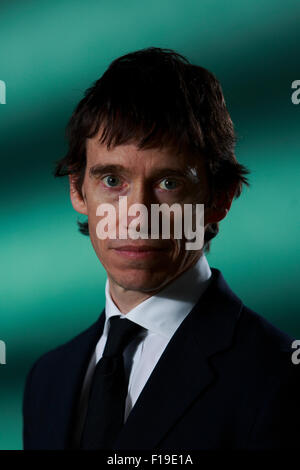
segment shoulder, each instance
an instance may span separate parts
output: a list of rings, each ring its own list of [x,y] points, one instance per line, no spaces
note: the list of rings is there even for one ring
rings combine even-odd
[[[232,357],[237,380],[241,387],[246,387],[248,396],[247,401],[250,407],[255,403],[258,408],[262,407],[261,412],[266,413],[269,407],[271,416],[275,409],[278,413],[282,410],[290,415],[291,409],[298,399],[300,391],[300,366],[293,361],[293,356],[295,352],[293,345],[295,338],[283,331],[261,315],[244,305],[241,310],[233,340]]]
[[[292,356],[295,351],[294,346],[295,337],[282,330],[262,314],[256,312],[244,304],[242,300],[232,291],[219,270],[212,268],[213,275],[211,286],[206,295],[206,306],[209,313],[206,320],[206,324],[201,323],[201,328],[206,327],[202,336],[202,341],[209,342],[208,350],[218,350],[210,345],[211,341],[222,345],[227,352],[222,358],[222,365],[227,364],[240,371],[241,375],[251,377],[284,377],[291,376],[295,377],[300,375],[300,368],[293,363]]]
[[[98,320],[85,330],[68,341],[44,354],[37,359],[32,366],[27,376],[27,383],[31,381],[32,377],[45,374],[50,375],[55,372],[57,374],[66,367],[70,367],[74,363],[78,362],[78,358],[87,355],[95,342],[101,333],[102,319],[102,313]]]
[[[300,366],[292,359],[295,352],[293,345],[295,338],[284,332],[262,316],[243,305],[237,330],[236,341],[238,348],[240,365],[239,369],[239,382],[247,385],[243,395],[245,398],[245,408],[253,417],[247,440],[247,447],[252,448],[273,448],[275,441],[277,448],[294,448],[298,446],[299,433],[297,426],[300,415],[299,409],[300,379]],[[264,440],[267,436],[270,442]]]
[[[238,327],[238,331],[242,338],[248,345],[252,344],[254,346],[269,349],[271,354],[275,351],[286,353],[291,351],[291,346],[295,338],[282,330],[262,315],[243,305],[241,311]]]
[[[221,320],[224,315],[224,322],[230,322],[235,325],[236,335],[236,340],[248,347],[252,346],[256,348],[268,349],[273,352],[276,350],[285,353],[291,351],[291,345],[295,338],[284,331],[264,316],[262,312],[256,312],[250,308],[232,291],[219,270],[212,268],[213,275],[209,295],[209,302],[215,306],[214,310],[221,312],[218,318],[215,314],[215,320]]]

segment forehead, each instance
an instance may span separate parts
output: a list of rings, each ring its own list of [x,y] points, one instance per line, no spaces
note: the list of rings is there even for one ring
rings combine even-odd
[[[162,168],[167,166],[176,169],[192,168],[203,169],[203,160],[204,159],[183,153],[179,153],[168,147],[144,149],[139,149],[137,143],[133,143],[121,145],[108,149],[106,145],[99,142],[99,136],[94,137],[86,140],[87,167],[89,168],[96,164],[122,165],[128,169],[133,171],[157,169]]]

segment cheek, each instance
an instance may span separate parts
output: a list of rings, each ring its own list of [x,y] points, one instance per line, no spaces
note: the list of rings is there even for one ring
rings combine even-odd
[[[102,240],[98,238],[96,234],[94,235],[96,236],[90,236],[90,239],[95,252],[98,258],[102,265],[106,268],[108,264],[109,256],[108,244],[108,240]]]
[[[96,215],[96,207],[92,209],[90,205],[88,208],[88,216],[89,234],[94,247],[95,241],[99,242],[102,240],[99,240],[96,233],[96,229],[98,221],[99,218]]]
[[[92,245],[100,261],[104,258],[107,248],[106,248],[108,240],[99,238],[97,234],[97,226],[101,220],[105,216],[97,216],[97,209],[100,203],[99,201],[89,199],[87,207],[88,207],[87,215],[88,215],[89,234]]]
[[[87,190],[86,194],[87,196],[88,204],[93,205],[98,205],[101,203],[110,203],[115,205],[118,204],[119,196],[122,195],[120,190],[114,190],[105,186],[102,182],[94,182],[94,181],[86,185]]]

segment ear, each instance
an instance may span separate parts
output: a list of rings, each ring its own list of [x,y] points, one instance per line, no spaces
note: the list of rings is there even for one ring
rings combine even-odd
[[[225,218],[229,211],[234,197],[236,193],[237,186],[235,184],[230,191],[226,194],[222,194],[218,196],[213,206],[206,209],[205,212],[205,225],[218,222]]]
[[[74,209],[79,213],[87,215],[87,207],[86,202],[85,195],[81,196],[76,187],[74,175],[69,175],[70,195],[71,202]]]

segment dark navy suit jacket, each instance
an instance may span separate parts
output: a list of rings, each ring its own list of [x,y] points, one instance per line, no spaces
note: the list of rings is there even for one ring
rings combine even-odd
[[[294,365],[291,360],[293,339],[281,332],[260,316],[244,306],[241,300],[232,292],[219,271],[212,268],[213,277],[209,287],[172,337],[140,395],[112,449],[184,450],[229,449],[274,449],[297,448],[300,443],[299,417],[300,413],[300,366]],[[83,381],[90,358],[103,329],[105,317],[102,312],[98,321],[81,334],[62,346],[42,356],[34,365],[27,378],[23,404],[24,424],[24,449],[72,449],[72,440],[76,419],[76,411]]]

